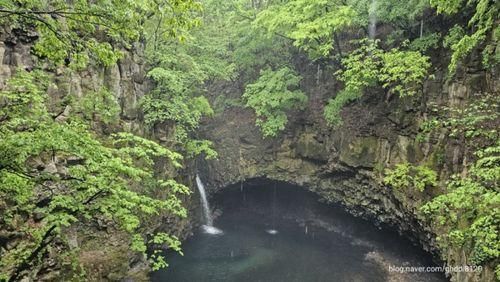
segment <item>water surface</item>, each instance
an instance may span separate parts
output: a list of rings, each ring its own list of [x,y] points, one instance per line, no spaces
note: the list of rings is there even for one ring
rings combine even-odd
[[[212,201],[222,213],[215,221],[215,226],[223,231],[223,235],[214,235],[204,234],[201,230],[183,244],[184,256],[168,253],[167,258],[170,266],[151,275],[153,281],[280,281],[445,281],[443,274],[404,274],[388,272],[389,265],[433,266],[431,257],[394,232],[377,228],[368,222],[350,216],[337,207],[321,204],[314,195],[298,187],[289,185],[259,182],[251,184],[245,184],[243,188],[236,186],[216,196]]]

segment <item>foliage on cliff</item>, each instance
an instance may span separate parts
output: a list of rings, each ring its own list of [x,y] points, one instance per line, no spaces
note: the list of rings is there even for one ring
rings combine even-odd
[[[292,73],[303,73],[305,66],[317,65],[319,77],[325,73],[337,81],[340,91],[333,93],[324,108],[324,119],[333,127],[341,125],[343,108],[366,95],[384,94],[386,102],[395,99],[419,100],[425,106],[424,86],[448,58],[448,80],[454,80],[464,61],[468,60],[476,53],[482,53],[482,69],[490,71],[498,65],[498,5],[495,1],[479,0],[466,1],[414,0],[405,2],[390,0],[368,1],[326,1],[322,0],[258,1],[233,0],[222,9],[224,20],[244,34],[253,35],[252,49],[240,44],[230,36],[226,49],[231,54],[244,54],[244,57],[233,57],[231,62],[240,67],[238,80],[243,86],[243,102],[254,110],[257,124],[265,136],[276,136],[286,127],[288,110],[299,109],[303,101],[294,94],[288,76],[281,75],[284,65]],[[426,129],[438,127],[451,133],[447,138],[457,138],[456,142],[466,145],[465,171],[452,177],[440,174],[440,167],[428,160],[419,164],[402,163],[386,171],[385,183],[395,188],[416,190],[426,193],[444,188],[444,194],[433,199],[421,209],[431,222],[442,222],[443,231],[443,248],[462,248],[473,257],[470,263],[487,264],[498,262],[498,204],[496,144],[484,140],[498,140],[498,133],[491,128],[499,124],[495,111],[499,111],[496,103],[482,101],[483,105],[494,106],[489,115],[483,115],[476,104],[466,108],[449,109],[442,106],[436,113],[425,113],[429,118]],[[306,96],[313,95],[314,87],[302,88]],[[436,121],[438,114],[449,113],[445,120]],[[488,93],[476,93],[480,102]],[[432,56],[450,54],[438,60]],[[224,33],[217,38],[229,38]]]
[[[445,46],[450,48],[452,52],[451,61],[449,65],[449,70],[451,73],[455,72],[457,65],[479,45],[486,43],[482,49],[483,63],[484,67],[493,67],[500,62],[500,57],[497,50],[500,36],[500,28],[498,24],[498,14],[500,7],[495,1],[483,0],[473,0],[469,1],[457,0],[430,0],[431,5],[436,8],[438,13],[443,13],[449,15],[453,15],[460,14],[463,10],[473,9],[474,13],[467,23],[463,24],[455,24],[448,34],[446,39]]]
[[[47,58],[50,63],[56,66],[67,65],[76,68],[85,68],[89,62],[97,62],[105,66],[109,66],[115,63],[121,56],[120,47],[129,47],[143,36],[145,27],[154,23],[164,36],[182,36],[185,30],[197,24],[197,20],[191,17],[192,11],[200,8],[200,4],[194,0],[174,1],[170,2],[148,0],[132,1],[79,1],[52,0],[48,1],[28,0],[24,1],[2,0],[0,4],[0,24],[7,25],[14,29],[29,30],[34,27],[38,39],[33,51],[39,56]]]
[[[307,100],[307,98],[301,91],[297,89],[300,81],[300,77],[287,67],[284,67],[275,71],[268,69],[261,71],[261,75],[255,83],[247,85],[243,97],[247,102],[247,106],[255,110],[257,117],[256,125],[261,128],[262,133],[265,137],[269,136],[273,137],[277,135],[279,131],[284,129],[287,122],[287,116],[285,111],[295,108],[302,108]]]
[[[362,96],[365,90],[376,85],[380,85],[387,90],[389,95],[394,93],[401,97],[412,96],[422,91],[422,81],[427,77],[430,66],[429,58],[417,51],[405,50],[394,48],[389,51],[385,51],[380,48],[378,41],[363,40],[358,44],[361,46],[341,60],[344,68],[336,72],[338,79],[344,83],[345,88],[329,101],[324,110],[324,116],[329,125],[333,126],[337,126],[341,124],[340,112],[346,104],[357,99]]]
[[[189,194],[188,188],[170,179],[155,179],[153,172],[154,158],[164,157],[170,160],[173,166],[179,167],[182,156],[149,140],[127,133],[117,133],[102,139],[91,132],[85,120],[75,116],[65,121],[53,119],[48,110],[46,104],[48,98],[46,93],[49,82],[48,76],[40,71],[27,72],[19,71],[0,96],[4,104],[0,111],[1,122],[0,127],[0,200],[2,236],[10,245],[2,247],[0,264],[2,280],[16,280],[26,274],[30,269],[39,267],[48,253],[56,249],[60,258],[65,257],[64,253],[74,251],[68,245],[67,229],[80,224],[95,224],[99,221],[106,221],[116,229],[130,233],[132,240],[131,249],[146,254],[145,243],[140,232],[142,217],[166,212],[185,217],[186,212],[176,194]],[[161,189],[166,191],[164,198],[155,198],[148,196],[151,192],[141,188],[147,182],[152,189]],[[67,256],[65,263],[78,265],[78,257]],[[164,234],[163,241],[177,244],[178,239]],[[162,258],[156,258],[152,265],[162,264]]]
[[[408,163],[403,163],[396,165],[395,169],[386,169],[386,175],[383,182],[397,189],[404,189],[411,188],[416,189],[422,193],[426,187],[431,187],[437,185],[437,173],[433,170],[425,166],[414,166]]]
[[[438,240],[444,249],[456,248],[463,250],[470,255],[470,263],[478,265],[489,263],[496,265],[497,278],[500,279],[500,192],[499,188],[500,174],[500,137],[497,129],[500,122],[500,99],[498,95],[493,93],[476,94],[473,100],[462,109],[452,107],[436,110],[437,116],[428,122],[424,127],[429,135],[433,130],[444,130],[450,140],[459,140],[463,144],[468,162],[462,173],[451,176],[447,181],[445,193],[436,197],[421,207],[422,213],[433,223],[440,226],[445,232]]]
[[[35,40],[32,51],[40,63],[30,70],[19,69],[0,92],[0,211],[0,280],[15,281],[28,277],[35,280],[48,268],[63,270],[66,277],[85,281],[85,271],[80,262],[78,244],[71,243],[71,230],[103,229],[128,234],[129,249],[147,259],[154,270],[167,265],[160,250],[148,250],[148,246],[165,244],[173,250],[180,251],[178,238],[166,233],[146,233],[144,223],[150,216],[167,215],[186,217],[186,211],[179,196],[191,193],[188,188],[171,178],[160,176],[155,172],[155,161],[163,158],[173,170],[181,168],[183,156],[171,149],[127,132],[119,132],[119,106],[116,100],[117,93],[104,89],[78,97],[65,93],[65,102],[71,111],[58,114],[53,112],[49,88],[53,88],[51,74],[54,69],[76,71],[90,67],[107,67],[116,63],[125,48],[130,48],[145,36],[150,26],[155,26],[157,34],[165,40],[174,37],[183,39],[188,29],[198,24],[197,18],[191,15],[200,8],[199,3],[190,0],[169,2],[147,1],[13,1],[0,1],[0,23],[14,35],[31,37],[27,41]],[[95,133],[96,123],[114,124],[111,134],[105,135]],[[207,147],[206,143],[200,142],[191,155]],[[207,102],[200,99],[198,107],[207,107]],[[195,123],[182,119],[174,122],[186,124]]]
[[[424,81],[434,78],[431,74],[432,68],[429,57],[432,51],[442,46],[450,49],[452,54],[449,69],[452,74],[460,61],[466,57],[475,48],[486,42],[482,48],[485,67],[493,67],[498,61],[498,53],[496,47],[498,40],[498,28],[494,25],[498,20],[498,6],[488,1],[443,1],[415,0],[403,2],[391,0],[369,1],[325,1],[321,0],[264,1],[232,0],[219,7],[212,1],[204,2],[210,12],[216,11],[222,17],[217,22],[228,28],[227,33],[215,35],[217,41],[228,43],[220,46],[235,56],[229,60],[236,65],[240,74],[253,73],[252,77],[240,75],[246,85],[255,83],[259,72],[268,68],[279,70],[283,65],[294,66],[297,54],[305,53],[314,62],[321,66],[344,85],[344,89],[333,95],[324,110],[324,117],[331,126],[339,126],[342,122],[340,114],[345,106],[361,97],[372,88],[385,88],[387,95],[396,94],[402,98],[421,94]],[[427,21],[435,21],[442,14],[470,17],[465,24],[460,21],[451,28],[427,25]],[[383,32],[370,35],[368,29],[369,24],[386,27]]]
[[[464,108],[448,107],[434,108],[435,115],[422,125],[422,134],[429,136],[436,132],[444,132],[448,141],[455,140],[459,141],[464,147],[467,163],[461,172],[446,178],[441,183],[444,188],[444,193],[438,195],[420,207],[421,214],[443,233],[437,238],[443,250],[457,249],[467,254],[470,263],[476,265],[492,264],[496,266],[497,276],[500,280],[500,239],[499,235],[500,217],[500,193],[498,186],[500,179],[500,137],[496,128],[500,122],[499,106],[500,102],[498,95],[481,93],[476,95]],[[436,166],[433,170],[424,165],[412,165],[405,163],[386,170],[385,183],[395,188],[424,190],[428,186],[437,186]]]

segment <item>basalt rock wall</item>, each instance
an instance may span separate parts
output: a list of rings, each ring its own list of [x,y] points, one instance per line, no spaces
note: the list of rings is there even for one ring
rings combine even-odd
[[[0,90],[4,89],[7,82],[18,70],[32,70],[39,67],[51,74],[53,83],[48,90],[49,98],[49,109],[55,120],[63,120],[71,114],[76,113],[79,99],[105,88],[113,94],[120,110],[118,119],[108,124],[104,124],[97,119],[92,122],[92,128],[98,135],[105,136],[113,132],[126,131],[162,142],[169,131],[168,127],[158,127],[155,133],[146,128],[142,120],[142,114],[139,104],[140,99],[154,86],[146,77],[146,66],[144,57],[143,44],[136,43],[129,49],[123,49],[123,57],[115,64],[109,67],[94,65],[85,70],[75,71],[65,67],[54,69],[46,65],[36,56],[32,54],[32,47],[37,38],[37,33],[2,28],[0,32]],[[149,280],[147,275],[150,269],[142,256],[138,256],[130,250],[127,236],[103,222],[97,222],[96,226],[87,224],[77,224],[66,231],[70,239],[70,245],[78,251],[79,260],[84,264],[88,281],[117,281],[127,277],[137,281],[145,281]],[[163,229],[184,239],[190,232],[190,221],[167,215],[160,215],[150,217],[144,228],[145,233]],[[37,275],[37,279],[51,281],[64,280],[66,270],[46,259],[46,264],[38,271],[45,273]],[[174,176],[185,180],[189,177],[176,174],[164,161],[158,160],[157,170],[170,177]],[[53,166],[57,169],[58,164],[44,163],[46,167]],[[69,104],[70,98],[78,102]],[[191,200],[185,196],[186,204]]]
[[[421,123],[424,119],[429,105],[434,104],[445,106],[463,105],[473,93],[497,90],[495,75],[478,68],[479,60],[472,58],[470,65],[465,65],[454,80],[446,80],[446,65],[447,55],[443,53],[434,56],[443,60],[443,64],[434,61],[435,68],[432,72],[436,78],[425,81],[423,96],[403,99],[389,96],[379,88],[366,93],[362,99],[348,105],[342,113],[343,125],[336,129],[329,128],[322,117],[323,107],[328,99],[339,90],[339,86],[331,74],[322,71],[322,67],[299,59],[296,66],[302,72],[301,88],[309,97],[309,106],[303,111],[289,113],[289,122],[284,132],[276,138],[263,138],[255,124],[255,116],[249,108],[228,107],[218,110],[219,114],[202,127],[202,137],[212,140],[219,155],[217,160],[197,164],[212,193],[220,191],[229,185],[253,178],[265,178],[297,184],[320,195],[326,201],[340,204],[352,214],[369,219],[378,224],[392,226],[419,244],[426,250],[434,254],[439,264],[441,256],[450,265],[464,265],[468,258],[458,250],[443,254],[436,243],[437,230],[433,230],[429,223],[419,216],[418,207],[441,192],[438,188],[428,189],[424,192],[396,190],[382,183],[383,169],[402,162],[424,163],[439,170],[442,178],[462,170],[464,163],[463,145],[446,140],[443,134],[437,133],[429,141],[419,142],[416,137]],[[211,93],[222,94],[237,100],[241,95],[244,86],[237,83],[212,84]],[[481,273],[455,273],[452,279],[456,281],[494,281],[493,271],[488,268]]]

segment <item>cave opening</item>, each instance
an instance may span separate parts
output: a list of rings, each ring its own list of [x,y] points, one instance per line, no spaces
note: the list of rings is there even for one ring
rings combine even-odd
[[[446,281],[442,272],[413,272],[403,271],[402,267],[435,267],[432,256],[390,228],[375,226],[372,222],[349,215],[341,206],[324,203],[319,196],[299,186],[265,179],[253,179],[245,182],[230,185],[212,196],[210,200],[214,219],[214,226],[222,231],[220,234],[208,234],[201,228],[183,244],[184,256],[169,253],[167,257],[170,267],[151,274],[152,281]]]

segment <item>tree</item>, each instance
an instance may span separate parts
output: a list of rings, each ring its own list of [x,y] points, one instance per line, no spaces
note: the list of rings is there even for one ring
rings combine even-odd
[[[186,153],[190,157],[203,153],[208,157],[212,158],[216,157],[216,153],[211,147],[211,142],[207,140],[197,140],[192,138],[192,134],[197,129],[202,118],[209,117],[214,113],[208,100],[205,96],[206,92],[205,86],[208,81],[231,79],[234,72],[234,64],[229,60],[228,43],[228,38],[220,33],[220,26],[224,25],[226,19],[220,18],[214,18],[212,13],[216,13],[214,6],[207,6],[211,13],[200,13],[195,15],[206,25],[194,27],[182,42],[174,38],[153,36],[154,39],[146,43],[146,55],[148,62],[152,67],[147,76],[155,82],[155,88],[141,100],[141,106],[145,114],[145,123],[152,128],[159,125],[167,124],[173,128],[174,133],[169,140],[171,145]],[[153,35],[161,32],[161,28],[153,25],[146,30],[148,34]]]
[[[344,82],[344,89],[331,99],[325,107],[324,114],[327,123],[332,126],[339,126],[342,122],[340,115],[343,106],[361,97],[366,88],[375,86],[381,84],[390,94],[395,93],[401,97],[412,96],[421,91],[422,82],[427,76],[427,72],[431,65],[427,56],[422,55],[419,51],[403,50],[396,48],[386,51],[378,47],[379,41],[363,40],[360,43],[360,47],[352,52],[342,60],[343,69],[336,72],[340,81]]]
[[[472,0],[466,2],[462,0],[453,0],[449,1],[441,0],[430,0],[431,5],[436,8],[438,13],[443,13],[449,15],[456,14],[470,8],[474,9],[474,13],[468,22],[465,28],[458,24],[450,30],[445,46],[450,48],[452,52],[452,56],[449,66],[449,73],[454,74],[459,62],[473,51],[477,47],[488,39],[488,43],[484,47],[482,52],[483,56],[483,66],[493,66],[500,61],[499,57],[496,50],[499,40],[500,29],[498,26],[498,18],[499,6],[495,1],[483,0]]]
[[[345,4],[341,1],[330,1],[316,0],[312,1],[302,0],[289,1],[284,4],[280,3],[269,7],[258,14],[256,19],[255,24],[265,27],[270,35],[278,34],[293,40],[293,44],[298,47],[309,53],[312,59],[316,59],[329,56],[334,48],[335,37],[337,33],[354,25],[359,24],[356,11],[350,6]],[[342,51],[337,48],[337,53]]]
[[[71,267],[67,272],[76,277],[84,274],[75,251],[68,243],[65,230],[78,226],[94,226],[103,221],[114,232],[122,232],[129,235],[130,250],[146,255],[147,244],[166,244],[173,250],[180,251],[180,243],[177,237],[165,233],[145,234],[143,220],[153,215],[165,214],[186,217],[186,212],[178,195],[191,193],[188,188],[172,179],[159,177],[154,170],[154,163],[159,157],[168,160],[171,168],[180,169],[183,157],[178,153],[146,139],[124,132],[116,132],[108,136],[97,135],[88,124],[95,121],[111,122],[118,113],[113,94],[105,89],[86,95],[73,106],[78,111],[63,119],[54,119],[47,106],[51,101],[47,91],[51,78],[47,73],[36,68],[29,72],[19,70],[0,94],[0,140],[0,205],[1,217],[0,280],[15,281],[27,276],[36,279],[38,273],[48,266],[46,258],[51,257],[58,268]],[[20,1],[0,0],[0,23],[29,34],[35,34],[34,54],[40,58],[47,70],[58,68],[84,69],[92,64],[107,67],[119,60],[123,48],[130,48],[145,36],[149,26],[154,23],[163,39],[175,37],[182,39],[184,31],[198,24],[197,18],[192,18],[192,12],[200,9],[199,3],[190,0],[169,2],[143,1]],[[159,250],[151,250],[148,258],[154,270],[167,265]]]
[[[162,28],[163,34],[170,36],[180,36],[184,30],[197,24],[197,20],[191,17],[191,11],[201,8],[199,3],[193,0],[173,1],[166,2],[150,0],[132,1],[102,1],[92,2],[81,0],[74,1],[56,0],[45,1],[31,0],[24,1],[2,0],[0,4],[0,23],[23,30],[30,30],[34,28],[38,37],[34,50],[38,56],[47,58],[54,66],[67,65],[76,68],[84,68],[90,60],[108,66],[116,62],[120,57],[120,47],[128,48],[143,35],[144,28],[150,20]]]
[[[148,239],[141,234],[141,221],[143,217],[166,212],[185,217],[186,213],[177,194],[189,194],[188,188],[172,179],[157,179],[153,173],[154,158],[163,157],[169,159],[174,167],[180,167],[182,156],[153,142],[128,133],[117,133],[107,137],[99,137],[92,133],[84,121],[75,115],[66,121],[55,121],[46,108],[46,87],[50,84],[47,75],[40,71],[27,72],[20,71],[9,83],[8,88],[0,93],[0,98],[4,104],[0,111],[0,203],[2,234],[3,245],[0,251],[1,280],[15,281],[27,275],[36,276],[35,270],[43,267],[51,250],[57,250],[56,262],[61,265],[68,260],[78,266],[78,256],[69,255],[73,250],[68,246],[65,229],[81,223],[88,224],[98,221],[107,221],[113,228],[130,234],[131,249],[146,254],[145,244],[150,239],[169,243],[174,249],[178,249],[178,238],[165,234],[151,234]],[[164,189],[163,198],[154,198],[148,195],[152,192],[140,187],[146,183],[153,189]],[[165,265],[163,260],[156,252],[151,258],[153,267]]]
[[[284,67],[275,71],[268,69],[261,71],[261,76],[255,83],[247,85],[243,96],[246,100],[246,106],[253,108],[257,116],[256,125],[260,127],[262,132],[265,137],[275,137],[280,131],[284,130],[286,124],[288,120],[286,111],[293,109],[299,109],[303,107],[307,100],[307,96],[301,91],[297,89],[301,78],[294,71],[287,67]]]

